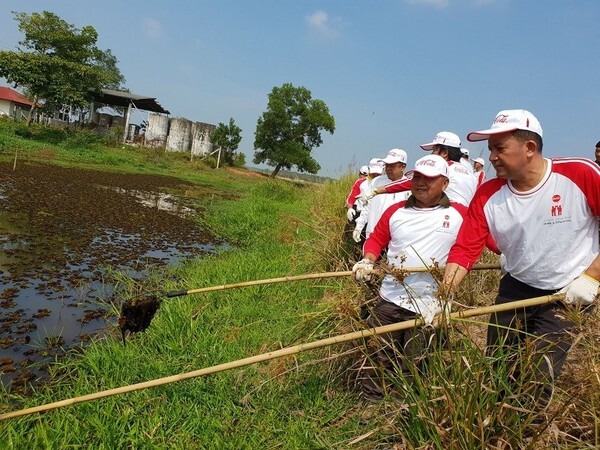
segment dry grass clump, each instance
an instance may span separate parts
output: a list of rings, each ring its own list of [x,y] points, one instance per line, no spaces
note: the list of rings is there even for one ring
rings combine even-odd
[[[446,448],[542,449],[551,448],[600,448],[600,323],[599,312],[579,314],[574,346],[556,386],[555,394],[544,416],[534,413],[531,400],[540,383],[534,378],[539,357],[532,349],[531,341],[523,347],[518,360],[511,354],[487,355],[485,351],[487,317],[453,321],[441,343],[432,347],[426,369],[415,372],[412,383],[407,384],[402,375],[390,374],[388,381],[403,401],[393,400],[376,423],[361,431],[353,441],[354,448],[374,448],[384,444],[389,448],[441,449]],[[349,270],[360,257],[360,251],[348,235],[343,203],[353,179],[347,177],[319,189],[311,212],[319,241],[310,243],[316,259],[330,270]],[[338,290],[330,290],[320,303],[321,309],[306,319],[302,326],[305,335],[314,339],[363,329],[370,301],[377,293],[377,282],[371,286],[348,279],[338,281]],[[361,366],[367,364],[377,342],[375,338],[370,345],[360,342],[324,349],[320,361],[327,363],[329,378],[337,388],[355,389]],[[472,271],[462,284],[455,306],[469,308],[492,305],[496,296],[501,274],[499,270]],[[501,257],[485,250],[479,262],[483,264],[498,264]],[[396,431],[392,436],[383,437],[379,432],[384,425]],[[517,367],[522,374],[516,382],[508,382]]]

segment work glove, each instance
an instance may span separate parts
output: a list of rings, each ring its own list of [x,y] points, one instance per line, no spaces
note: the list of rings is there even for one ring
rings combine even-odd
[[[563,288],[560,292],[565,294],[565,303],[578,306],[580,305],[584,306],[592,304],[598,295],[598,289],[600,282],[594,278],[584,273]]]
[[[355,229],[352,234],[353,241],[354,240],[356,243],[360,243],[361,241],[361,237],[362,229]]]
[[[364,258],[359,261],[353,266],[352,270],[354,277],[357,281],[361,281],[366,282],[371,280],[374,270],[374,263],[368,259]]]
[[[448,325],[451,311],[452,301],[450,300],[446,300],[441,303],[441,309],[425,309],[421,314],[425,326],[438,326],[444,323]]]
[[[376,190],[372,190],[372,191],[364,195],[365,196],[360,196],[359,198],[363,206],[364,206],[374,197],[378,194]]]
[[[351,222],[353,221],[356,214],[356,210],[353,208],[348,208],[347,211],[347,220]]]

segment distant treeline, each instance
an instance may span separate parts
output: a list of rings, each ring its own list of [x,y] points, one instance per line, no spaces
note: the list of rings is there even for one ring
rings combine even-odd
[[[280,170],[276,177],[283,178],[295,180],[300,180],[313,183],[322,183],[334,180],[333,178],[320,176],[307,173],[293,172],[284,170]],[[251,170],[269,175],[272,173],[272,169],[263,169],[254,167],[250,167],[246,167]]]

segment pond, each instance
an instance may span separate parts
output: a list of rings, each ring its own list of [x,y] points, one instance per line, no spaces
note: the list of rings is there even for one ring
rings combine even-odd
[[[12,164],[0,163],[0,382],[13,388],[19,388],[45,375],[43,364],[69,347],[84,344],[93,334],[106,327],[110,315],[108,306],[115,287],[111,275],[116,271],[141,280],[159,269],[187,258],[204,256],[229,246],[200,228],[195,220],[197,200],[205,195],[220,195],[209,186],[203,187],[172,177],[156,175],[123,174],[28,163],[18,164],[14,172]]]

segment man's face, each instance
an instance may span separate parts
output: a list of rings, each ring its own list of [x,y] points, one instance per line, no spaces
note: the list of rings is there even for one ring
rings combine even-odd
[[[389,179],[393,181],[399,180],[403,175],[406,164],[398,162],[396,163],[386,164],[385,167],[386,174]]]
[[[418,172],[414,172],[411,184],[411,194],[415,197],[417,207],[430,207],[435,205],[439,200],[443,192],[446,188],[448,184],[448,178],[443,176],[433,177],[427,177]]]
[[[596,161],[600,161],[600,147],[595,147],[595,157]]]
[[[528,170],[530,159],[533,154],[533,150],[526,144],[533,141],[522,142],[517,139],[509,132],[490,136],[488,142],[488,148],[490,151],[490,161],[496,171],[497,177],[515,181],[521,180]]]

